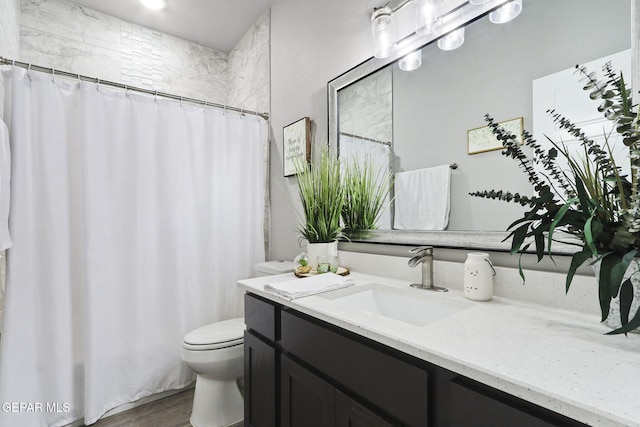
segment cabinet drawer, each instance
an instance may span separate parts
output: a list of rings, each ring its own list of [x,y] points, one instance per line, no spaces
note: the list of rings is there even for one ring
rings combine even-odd
[[[423,427],[428,425],[428,375],[426,371],[388,354],[378,349],[355,340],[355,334],[339,333],[318,322],[308,320],[290,312],[283,311],[281,315],[281,344],[284,351],[296,356],[356,395],[361,397],[375,407],[384,408],[383,412],[405,425]]]
[[[576,427],[585,425],[548,410],[507,394],[462,377],[458,377],[450,382],[449,407],[449,425],[459,427],[479,427],[483,426],[502,427],[524,426],[531,427]]]
[[[280,309],[273,303],[251,294],[246,293],[245,296],[245,322],[248,329],[261,335],[271,341],[277,341],[279,338],[278,333],[278,321]]]

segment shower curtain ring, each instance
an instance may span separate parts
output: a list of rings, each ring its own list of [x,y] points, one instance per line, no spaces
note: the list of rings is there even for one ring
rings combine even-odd
[[[158,91],[156,90],[154,94],[154,102],[157,102]]]
[[[99,92],[100,79],[98,78],[96,78],[97,82],[96,80],[96,91]]]
[[[51,70],[52,72],[52,78],[51,80],[54,85],[55,83],[55,70],[52,66]]]

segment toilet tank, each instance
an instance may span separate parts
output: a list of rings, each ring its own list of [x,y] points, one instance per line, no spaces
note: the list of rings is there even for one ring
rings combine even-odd
[[[295,269],[292,261],[275,260],[273,261],[268,261],[256,264],[255,267],[256,277],[261,277],[271,275],[281,274],[291,272]]]

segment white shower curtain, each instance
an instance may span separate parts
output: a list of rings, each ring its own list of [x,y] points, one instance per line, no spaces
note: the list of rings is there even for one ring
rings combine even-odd
[[[184,333],[201,325],[242,314],[242,295],[235,287],[236,280],[252,275],[254,263],[264,260],[263,210],[264,202],[263,150],[266,128],[264,119],[197,107],[80,82],[58,81],[49,75],[13,68],[4,71],[12,156],[12,190],[10,229],[15,246],[8,251],[6,302],[0,360],[0,426],[60,426],[82,417],[90,424],[113,407],[155,393],[188,385],[195,378],[179,357]]]

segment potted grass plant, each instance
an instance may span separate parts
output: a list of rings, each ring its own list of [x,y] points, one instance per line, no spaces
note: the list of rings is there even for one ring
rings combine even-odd
[[[345,201],[341,214],[344,228],[349,231],[372,230],[378,228],[378,220],[389,203],[388,197],[392,183],[390,170],[380,170],[376,168],[370,156],[366,156],[362,163],[354,157],[343,164],[342,179],[345,192]]]
[[[340,161],[335,154],[331,153],[327,147],[316,151],[316,159],[308,165],[296,164],[299,197],[302,205],[301,223],[298,227],[299,236],[308,242],[307,248],[308,263],[314,271],[317,266],[316,261],[318,256],[328,255],[337,257],[337,239],[342,236],[343,228],[340,221],[345,199],[345,191],[341,181]]]
[[[547,111],[557,127],[566,131],[579,142],[581,150],[571,151],[561,142],[550,141],[553,147],[544,150],[525,130],[523,134],[524,145],[532,150],[533,156],[527,156],[513,135],[504,130],[488,114],[485,118],[492,131],[505,147],[502,154],[517,161],[535,190],[533,197],[502,191],[478,191],[470,194],[474,196],[517,203],[529,209],[523,216],[508,227],[512,253],[523,253],[533,246],[539,260],[546,256],[550,257],[554,236],[561,230],[577,238],[579,249],[573,254],[565,284],[568,291],[577,268],[586,263],[595,266],[602,320],[613,329],[609,334],[626,333],[640,327],[640,269],[638,263],[640,252],[640,192],[638,181],[640,174],[640,136],[637,106],[633,103],[631,90],[626,86],[623,76],[612,69],[611,64],[606,63],[601,76],[582,67],[575,68],[591,99],[599,101],[598,111],[614,124],[614,130],[604,136],[604,143],[599,143],[590,138],[570,120],[553,110]],[[609,141],[616,132],[628,150],[627,160],[630,164],[630,176],[624,175],[620,160],[613,157]]]

